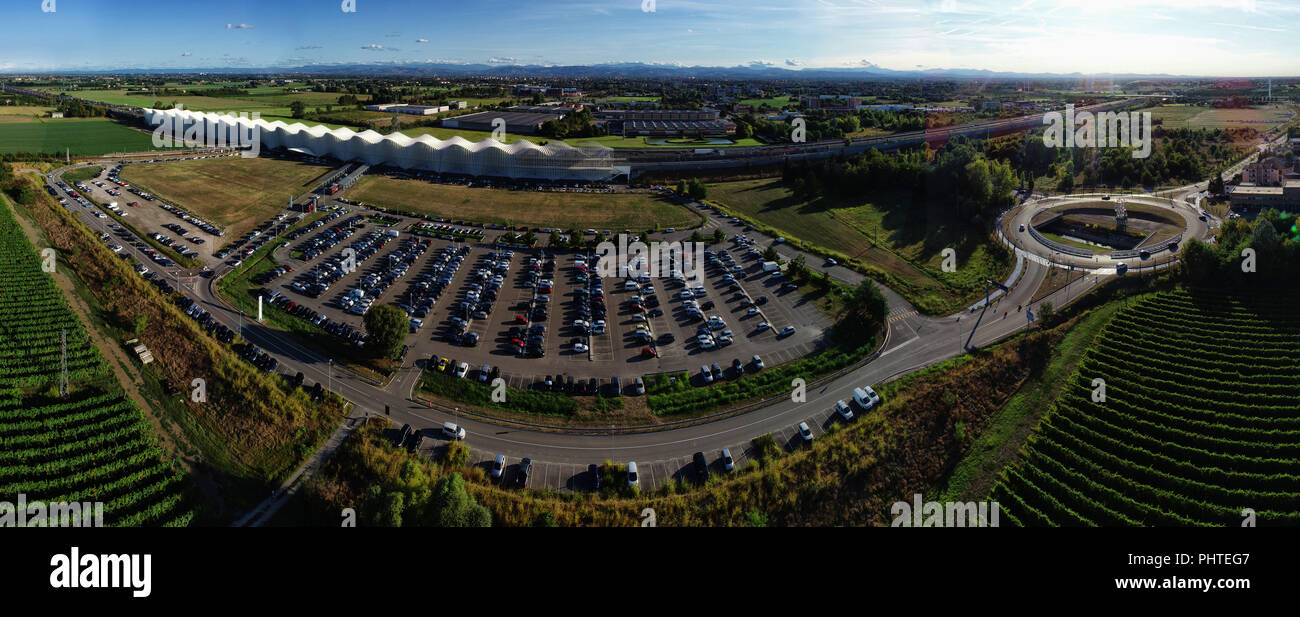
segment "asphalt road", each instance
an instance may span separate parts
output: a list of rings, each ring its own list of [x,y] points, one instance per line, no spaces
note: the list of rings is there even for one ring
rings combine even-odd
[[[506,455],[509,465],[505,478],[509,482],[520,458],[531,457],[535,467],[529,486],[547,486],[580,490],[588,485],[587,465],[609,460],[621,463],[636,461],[641,471],[642,487],[648,489],[689,471],[693,452],[704,452],[714,466],[722,449],[728,448],[740,466],[750,457],[750,440],[771,432],[781,447],[798,448],[797,423],[807,421],[817,436],[839,417],[832,417],[835,400],[850,400],[853,387],[875,385],[964,353],[968,346],[987,346],[1030,325],[1026,311],[1017,309],[1030,301],[1047,275],[1047,261],[1027,251],[1017,249],[1018,263],[1009,293],[978,309],[940,318],[924,317],[892,290],[881,286],[891,308],[888,324],[888,343],[879,357],[864,366],[808,390],[803,403],[787,399],[744,413],[711,422],[649,432],[631,432],[615,427],[564,432],[508,426],[458,410],[432,409],[410,397],[419,379],[419,368],[407,365],[384,387],[332,366],[329,360],[276,330],[244,317],[217,297],[213,279],[193,278],[194,284],[178,287],[225,325],[241,331],[245,339],[279,358],[282,373],[303,372],[309,382],[319,382],[353,402],[358,414],[382,415],[388,406],[394,427],[407,423],[426,432],[425,448],[435,448],[445,443],[437,428],[449,420],[465,428],[474,463],[487,465],[498,453]],[[854,284],[864,279],[860,274],[841,267],[825,268],[822,258],[809,254],[806,262],[845,283]],[[744,228],[708,210],[704,234],[719,226],[730,235]],[[1078,298],[1105,275],[1099,271],[1071,285],[1064,295]],[[99,219],[74,202],[74,210],[91,229],[105,232],[113,219]],[[800,251],[786,244],[778,250],[788,260]],[[142,263],[151,263],[144,255],[135,255]],[[1053,297],[1053,303],[1060,306],[1063,298]],[[124,251],[138,252],[128,244]]]

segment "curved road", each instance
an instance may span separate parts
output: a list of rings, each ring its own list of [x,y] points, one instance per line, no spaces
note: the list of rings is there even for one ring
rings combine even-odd
[[[424,447],[439,446],[444,440],[436,433],[443,422],[452,421],[465,428],[474,463],[486,464],[498,454],[505,454],[511,464],[526,456],[534,459],[534,471],[528,485],[578,489],[588,486],[587,465],[608,460],[618,462],[637,461],[645,488],[651,488],[689,470],[693,452],[703,451],[714,465],[722,448],[729,449],[739,466],[750,456],[750,439],[770,432],[783,447],[796,444],[795,425],[806,420],[818,435],[832,422],[834,401],[850,399],[854,387],[873,385],[962,354],[967,348],[988,345],[1030,325],[1026,313],[1016,307],[1028,304],[1046,276],[1049,263],[1017,247],[1017,265],[1007,293],[988,306],[978,303],[974,309],[939,319],[923,316],[893,291],[880,285],[891,307],[887,345],[877,360],[807,391],[806,402],[798,403],[785,399],[752,411],[711,422],[651,432],[625,432],[614,429],[595,435],[592,430],[570,433],[514,428],[466,414],[432,409],[410,397],[421,370],[408,364],[382,388],[351,373],[333,368],[326,358],[273,329],[244,317],[218,298],[213,283],[228,268],[223,265],[212,279],[192,278],[193,284],[177,286],[180,291],[198,302],[220,322],[241,332],[245,339],[279,358],[282,372],[303,372],[309,381],[320,382],[355,404],[354,415],[382,415],[387,405],[395,426],[408,423],[431,436]],[[73,200],[71,209],[93,230],[106,232],[113,219],[99,219]],[[728,220],[696,204],[709,217],[704,233],[717,226],[730,233],[741,230]],[[1073,284],[1068,293],[1080,296],[1106,273],[1099,271]],[[828,271],[835,279],[854,284],[864,279],[861,274],[836,266]],[[786,245],[778,249],[786,259],[793,257],[799,250]],[[50,187],[70,166],[46,176]],[[132,246],[125,246],[144,264],[151,261]],[[822,258],[808,254],[808,264],[821,264]],[[350,430],[348,422],[339,431]]]

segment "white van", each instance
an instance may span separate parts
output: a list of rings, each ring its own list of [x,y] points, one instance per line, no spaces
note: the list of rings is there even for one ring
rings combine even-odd
[[[465,430],[452,422],[445,422],[442,427],[443,434],[449,439],[454,440],[462,440],[465,438],[466,434]]]
[[[864,410],[868,410],[880,402],[881,398],[871,387],[864,387],[853,389],[853,400]]]

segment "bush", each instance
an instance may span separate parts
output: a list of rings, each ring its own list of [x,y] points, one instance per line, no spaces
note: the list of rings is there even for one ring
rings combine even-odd
[[[432,394],[471,405],[538,415],[565,416],[573,414],[577,407],[576,401],[569,397],[552,393],[507,388],[504,402],[494,402],[491,396],[492,388],[467,379],[458,378],[441,373],[425,371],[422,381],[422,388]],[[621,400],[616,404],[621,407]]]

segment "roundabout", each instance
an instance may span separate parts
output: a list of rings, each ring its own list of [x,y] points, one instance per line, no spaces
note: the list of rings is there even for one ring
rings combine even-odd
[[[1104,275],[1116,274],[1122,271],[1151,270],[1169,267],[1177,263],[1177,254],[1186,238],[1211,239],[1214,234],[1213,220],[1188,201],[1145,195],[1083,194],[1032,199],[1004,214],[999,225],[999,234],[1020,254],[1043,265],[1084,270]]]

